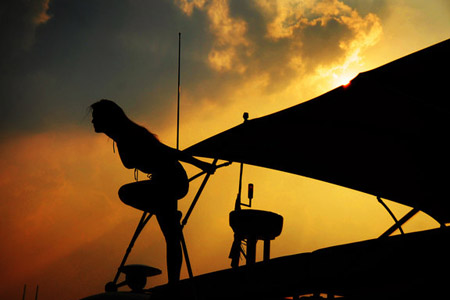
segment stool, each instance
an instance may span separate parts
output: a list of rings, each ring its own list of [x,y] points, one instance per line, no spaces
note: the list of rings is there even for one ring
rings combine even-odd
[[[119,272],[124,273],[126,277],[124,281],[115,285],[112,281],[105,286],[105,290],[108,292],[113,292],[117,291],[118,287],[126,285],[134,292],[142,292],[147,282],[147,277],[150,277],[158,275],[162,273],[160,269],[144,265],[136,264],[120,266]]]
[[[229,218],[229,222],[234,234],[234,241],[229,256],[232,260],[231,266],[236,268],[239,264],[240,251],[242,253],[241,244],[243,240],[246,240],[246,264],[251,264],[255,263],[256,257],[256,245],[258,240],[264,240],[264,245],[263,260],[266,261],[270,259],[270,241],[274,239],[281,234],[283,223],[283,217],[275,213],[261,210],[245,209],[247,210],[235,210],[230,213]]]

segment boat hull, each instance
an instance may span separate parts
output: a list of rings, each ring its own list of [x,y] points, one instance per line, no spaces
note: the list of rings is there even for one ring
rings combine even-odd
[[[450,267],[450,259],[448,255],[450,248],[450,228],[440,228],[425,231],[370,240],[320,249],[310,253],[304,253],[277,258],[247,266],[210,273],[183,280],[176,286],[161,285],[148,290],[146,294],[118,293],[106,293],[86,298],[82,300],[115,300],[173,299],[179,297],[186,299],[279,299],[317,293],[342,296],[349,299],[382,299],[397,298],[443,296],[447,292],[446,274]]]

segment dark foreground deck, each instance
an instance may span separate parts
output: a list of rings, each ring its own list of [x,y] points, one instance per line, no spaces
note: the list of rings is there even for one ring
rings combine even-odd
[[[424,297],[424,299],[443,299],[449,292],[447,273],[450,268],[450,228],[440,228],[430,230],[330,247],[311,252],[277,258],[249,266],[244,266],[234,269],[228,269],[197,276],[193,280],[187,279],[183,280],[176,286],[163,285],[152,288],[144,294],[136,294],[124,292],[114,293],[105,293],[89,297],[83,300],[111,300],[115,299],[128,300],[159,299],[281,299],[316,293],[346,297],[343,299],[403,299]]]

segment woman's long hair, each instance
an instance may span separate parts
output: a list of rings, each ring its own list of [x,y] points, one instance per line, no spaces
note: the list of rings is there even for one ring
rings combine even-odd
[[[153,138],[159,141],[156,135],[152,133],[143,127],[137,124],[128,118],[122,108],[114,102],[110,100],[106,99],[101,99],[90,106],[93,115],[94,113],[98,116],[103,120],[103,124],[106,128],[106,130],[128,134],[128,133],[132,134],[142,130],[144,130],[150,134]]]

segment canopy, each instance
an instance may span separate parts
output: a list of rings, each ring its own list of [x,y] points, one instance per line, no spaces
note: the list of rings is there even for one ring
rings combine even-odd
[[[192,146],[184,151],[192,155],[245,163],[301,175],[357,190],[420,209],[442,223],[450,222],[450,202],[447,195],[447,185],[449,177],[450,147],[447,140],[450,127],[450,98],[448,92],[450,61],[450,39],[370,71],[361,73],[346,86],[339,87],[311,100],[264,117],[253,119]]]

